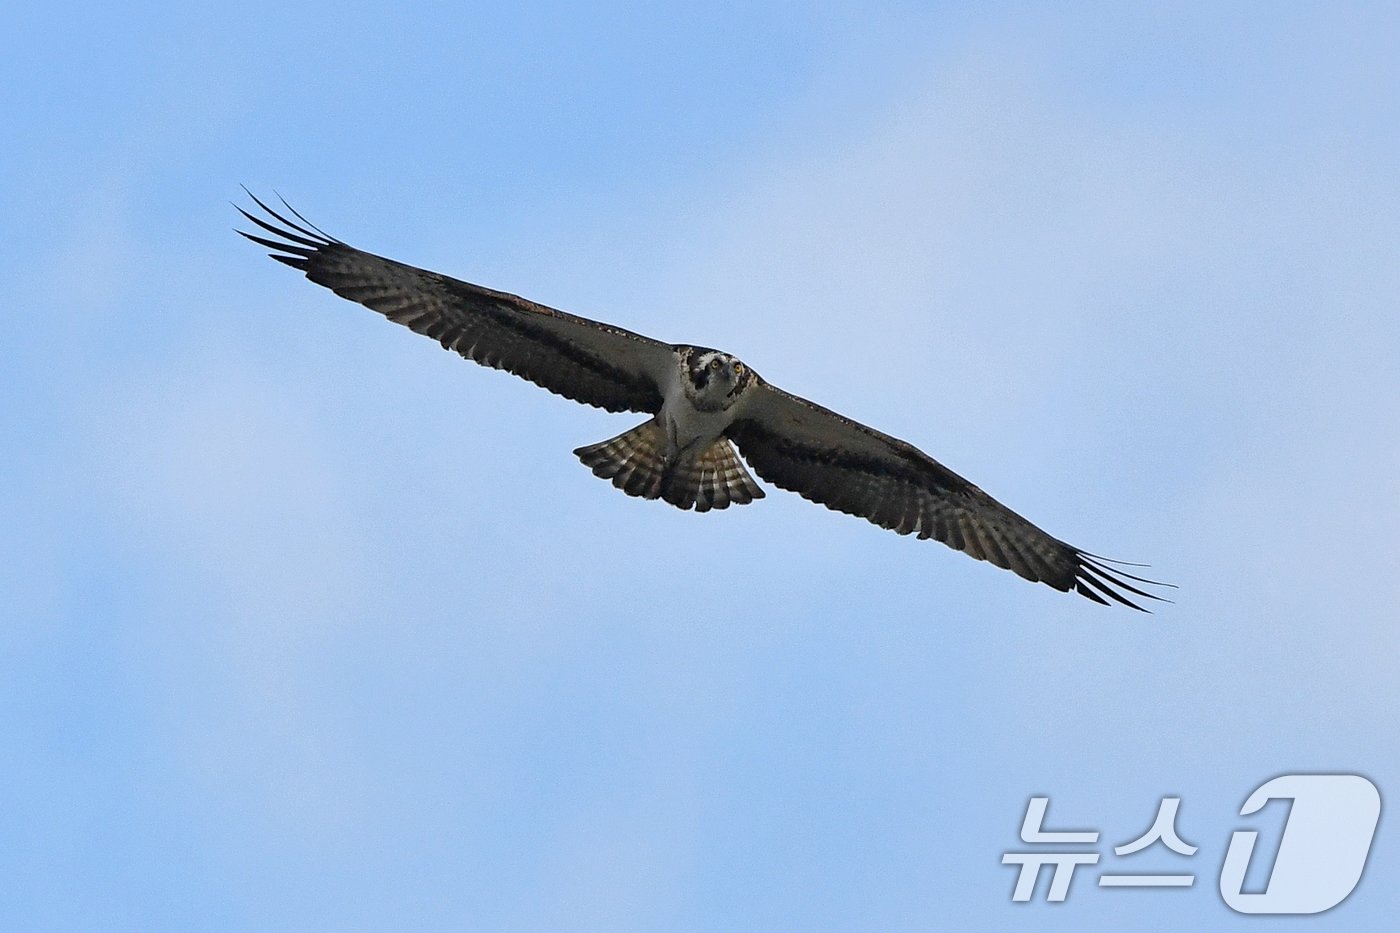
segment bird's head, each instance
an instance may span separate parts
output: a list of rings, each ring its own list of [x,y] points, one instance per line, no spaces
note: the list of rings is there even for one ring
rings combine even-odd
[[[752,378],[752,372],[741,361],[729,354],[719,351],[696,348],[685,360],[685,378],[687,391],[699,408],[727,408]]]

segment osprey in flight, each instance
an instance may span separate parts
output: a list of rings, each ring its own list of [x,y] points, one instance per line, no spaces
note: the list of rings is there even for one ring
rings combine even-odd
[[[1136,585],[1159,586],[1053,537],[905,441],[887,435],[773,386],[731,354],[699,346],[671,344],[362,251],[323,233],[283,201],[294,222],[250,194],[264,218],[238,207],[244,217],[275,239],[237,231],[272,251],[271,257],[303,272],[311,281],[370,308],[476,363],[513,373],[559,395],[613,412],[632,411],[652,416],[642,424],[614,438],[574,451],[584,464],[625,493],[701,512],[746,504],[765,495],[735,452],[735,445],[760,478],[827,507],[858,516],[897,533],[935,540],[1060,591],[1072,590],[1105,606],[1111,601],[1142,610],[1132,598],[1162,599]]]

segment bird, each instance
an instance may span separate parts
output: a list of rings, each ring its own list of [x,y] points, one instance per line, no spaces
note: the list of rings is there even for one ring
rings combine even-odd
[[[617,326],[568,313],[517,296],[362,251],[321,231],[279,195],[281,212],[243,188],[261,214],[233,205],[258,231],[235,231],[269,251],[269,255],[343,298],[354,301],[476,363],[511,373],[565,398],[613,412],[632,411],[650,416],[645,422],[610,439],[576,449],[573,454],[596,475],[627,494],[702,513],[750,503],[766,496],[744,462],[764,481],[833,510],[857,516],[902,535],[933,540],[1062,592],[1072,591],[1097,603],[1148,611],[1141,601],[1171,601],[1148,588],[1171,586],[1123,570],[1145,566],[1094,555],[1054,537],[916,447],[773,385],[731,353],[696,345],[666,343]]]

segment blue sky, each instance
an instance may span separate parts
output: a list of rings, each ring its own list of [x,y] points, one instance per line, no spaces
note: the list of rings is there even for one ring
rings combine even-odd
[[[0,569],[0,925],[7,929],[1215,929],[1250,923],[1224,906],[1215,885],[1232,830],[1270,825],[1238,816],[1250,791],[1282,772],[1358,772],[1398,795],[1400,476],[1400,17],[1392,4],[793,5],[310,5],[16,9],[0,14],[4,315]],[[621,496],[569,454],[638,420],[582,408],[461,360],[308,283],[232,234],[240,186],[280,192],[317,224],[355,245],[655,335],[731,349],[771,381],[912,441],[1055,534],[1099,553],[1149,562],[1179,597],[1152,617],[1104,609],[774,491],[754,506],[701,516]],[[1057,827],[1102,831],[1102,852],[1142,834],[1163,796],[1178,795],[1190,860],[1156,848],[1114,868],[1195,872],[1190,891],[1106,891],[1079,875],[1065,904],[1012,905],[1008,852],[1033,794],[1048,795]],[[1397,910],[1395,823],[1383,814],[1367,874],[1350,900],[1300,926],[1379,929]]]

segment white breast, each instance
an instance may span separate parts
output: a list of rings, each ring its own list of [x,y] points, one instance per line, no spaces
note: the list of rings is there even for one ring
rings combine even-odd
[[[663,390],[663,405],[658,417],[668,434],[668,458],[673,458],[679,453],[690,449],[703,450],[719,437],[734,419],[737,406],[717,411],[701,411],[695,407],[683,384],[684,377],[678,365]]]

